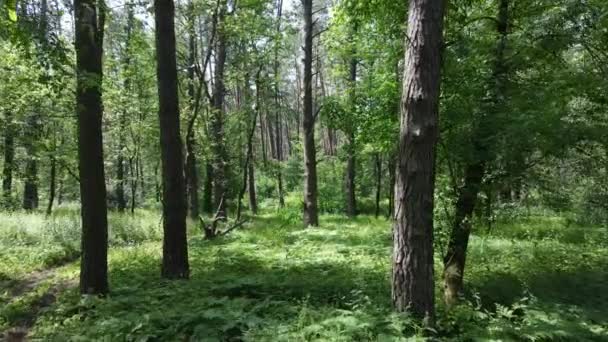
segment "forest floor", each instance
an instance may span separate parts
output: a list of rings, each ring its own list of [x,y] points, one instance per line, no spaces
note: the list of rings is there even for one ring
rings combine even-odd
[[[77,290],[78,222],[74,212],[66,211],[47,220],[41,215],[5,214],[0,224],[0,332],[26,324],[29,339],[46,341],[89,340],[129,341],[401,341],[422,333],[407,317],[393,313],[390,306],[390,261],[391,245],[390,224],[384,219],[365,217],[350,220],[337,216],[322,216],[320,228],[302,229],[297,215],[285,213],[262,215],[241,229],[214,241],[206,241],[193,225],[189,246],[191,277],[190,281],[164,281],[159,278],[161,249],[158,214],[143,211],[132,217],[111,215],[110,279],[112,293],[106,298],[80,297]],[[558,217],[538,216],[495,225],[491,233],[484,232],[472,238],[466,274],[467,298],[463,304],[448,312],[438,303],[437,340],[519,340],[608,341],[608,231],[604,228],[575,227]],[[438,232],[436,275],[441,276],[440,254],[442,234]],[[441,301],[440,283],[437,279],[437,299]]]

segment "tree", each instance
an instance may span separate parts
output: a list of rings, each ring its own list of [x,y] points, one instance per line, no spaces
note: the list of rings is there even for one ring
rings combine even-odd
[[[154,6],[156,30],[156,45],[159,111],[161,156],[163,187],[162,191],[163,217],[163,257],[161,275],[169,279],[189,278],[189,270],[186,229],[186,203],[182,140],[180,134],[177,69],[176,64],[176,47],[174,25],[174,5],[173,0],[155,0]]]
[[[108,292],[107,259],[108,236],[106,193],[103,154],[102,129],[102,116],[103,110],[101,97],[103,41],[105,18],[105,5],[104,1],[86,0],[74,0],[75,14],[75,34],[77,83],[76,90],[76,110],[78,117],[78,151],[82,226],[82,250],[80,276],[80,292],[84,294],[104,294]]]
[[[191,219],[197,219],[199,215],[199,200],[198,189],[199,185],[198,168],[198,164],[195,149],[196,145],[195,126],[199,113],[200,91],[197,91],[195,85],[195,76],[196,50],[197,46],[196,41],[195,25],[196,21],[194,4],[192,0],[188,3],[187,16],[188,44],[188,94],[190,105],[190,116],[188,120],[186,135],[186,164],[185,169],[188,204]]]
[[[213,157],[213,197],[215,201],[215,206],[218,210],[218,217],[227,218],[228,186],[227,181],[228,153],[226,148],[224,127],[225,123],[225,110],[224,105],[226,88],[224,78],[227,53],[226,10],[227,5],[225,0],[218,0],[219,10],[217,14],[217,38],[215,44],[215,64],[214,87],[212,102],[211,133],[213,140],[211,144]]]
[[[314,135],[315,121],[315,115],[313,115],[312,69],[313,55],[313,32],[314,28],[312,6],[313,8],[313,0],[302,0],[304,12],[304,57],[303,61],[304,83],[303,114],[304,164],[304,224],[307,226],[318,226],[317,182],[317,170],[316,151]]]
[[[451,231],[446,255],[444,257],[444,266],[445,300],[448,305],[454,304],[461,293],[463,286],[463,279],[467,248],[472,226],[473,214],[477,200],[488,164],[494,159],[495,149],[495,130],[499,128],[493,122],[503,101],[505,88],[505,80],[507,69],[505,53],[508,31],[509,5],[508,0],[500,0],[498,15],[496,21],[497,39],[493,70],[487,86],[487,96],[483,100],[482,109],[475,121],[476,125],[473,135],[473,153],[472,160],[465,166],[464,182],[459,191],[455,206],[455,214],[453,226]]]
[[[435,155],[438,136],[438,116],[444,3],[440,0],[410,0],[409,5],[403,85],[398,161],[396,171],[395,198],[395,210],[393,234],[394,249],[393,253],[392,296],[393,304],[398,311],[408,311],[417,317],[425,319],[431,326],[434,321],[433,228],[434,193],[435,179]]]

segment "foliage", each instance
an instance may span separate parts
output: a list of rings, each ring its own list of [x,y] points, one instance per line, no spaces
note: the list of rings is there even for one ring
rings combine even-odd
[[[423,335],[423,330],[407,317],[392,312],[390,306],[388,257],[390,252],[390,225],[385,220],[366,217],[349,220],[336,216],[322,216],[322,228],[301,229],[298,219],[290,221],[287,214],[264,214],[242,229],[215,241],[205,241],[200,232],[192,231],[190,242],[192,277],[189,281],[172,282],[159,280],[157,269],[160,262],[160,243],[153,237],[134,245],[117,241],[110,250],[111,295],[106,298],[80,297],[74,289],[60,293],[57,302],[43,312],[34,328],[32,338],[47,340],[171,340],[176,339],[270,341],[400,341]],[[450,311],[439,310],[437,337],[445,341],[479,340],[602,340],[608,337],[607,314],[608,300],[605,264],[607,255],[605,229],[596,227],[579,227],[591,236],[603,236],[603,240],[588,238],[573,243],[566,238],[568,228],[562,218],[546,215],[500,223],[487,236],[484,229],[473,238],[469,259],[472,266],[467,272],[468,292],[465,303]],[[16,231],[16,222],[26,222],[29,229],[20,231],[19,236],[1,242],[3,249],[17,241],[30,241],[26,247],[31,255],[43,253],[54,240],[53,234],[43,234],[45,227],[60,224],[67,236],[75,213],[69,210],[48,220],[39,215],[23,214],[3,218],[2,232]],[[52,283],[42,282],[35,291],[8,305],[0,306],[0,327],[28,315],[30,304],[42,296]],[[131,221],[127,240],[137,240],[139,225],[150,231],[148,237],[157,235],[156,214],[139,212]],[[55,280],[75,277],[77,269],[77,262],[60,268]],[[10,264],[2,257],[3,274],[12,275],[23,265]],[[111,216],[110,227],[127,219]]]

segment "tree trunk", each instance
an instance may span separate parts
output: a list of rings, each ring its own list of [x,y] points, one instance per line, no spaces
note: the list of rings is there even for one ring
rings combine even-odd
[[[103,294],[108,293],[107,260],[108,237],[106,191],[104,168],[102,133],[102,72],[103,36],[105,21],[105,3],[101,1],[98,9],[96,0],[74,0],[75,16],[75,34],[77,69],[76,109],[78,116],[78,140],[79,170],[81,201],[82,231],[80,282],[80,293],[85,294]],[[97,13],[99,9],[99,18]]]
[[[433,239],[433,222],[436,144],[438,137],[438,116],[444,3],[440,0],[410,0],[407,38],[405,45],[405,63],[401,111],[401,120],[399,142],[398,166],[396,170],[393,267],[392,278],[392,303],[398,311],[408,311],[415,317],[424,319],[426,325],[433,325],[435,313],[434,306]]]
[[[129,160],[129,167],[131,176],[130,179],[131,201],[130,208],[131,215],[135,213],[137,195],[137,179],[138,169],[137,156],[132,156]]]
[[[493,132],[491,118],[487,115],[495,112],[499,107],[504,85],[504,77],[506,73],[506,62],[504,56],[508,31],[508,0],[500,0],[497,21],[498,38],[492,78],[489,80],[488,97],[482,104],[482,117],[476,119],[476,125],[473,135],[473,155],[475,159],[466,166],[464,184],[459,192],[456,204],[456,211],[446,255],[444,257],[444,293],[446,304],[450,306],[457,302],[458,298],[462,291],[467,249],[472,226],[472,217],[485,172],[486,165],[492,158],[492,142]]]
[[[214,85],[212,104],[211,132],[214,139],[211,144],[213,157],[213,174],[214,178],[213,195],[215,201],[214,205],[218,210],[218,217],[227,218],[227,211],[226,211],[228,199],[227,186],[227,167],[228,157],[225,144],[224,127],[224,105],[225,89],[224,78],[227,46],[225,31],[225,6],[223,4],[218,17],[217,40],[215,48],[216,57]]]
[[[388,158],[389,183],[388,200],[389,203],[387,213],[387,217],[392,219],[394,215],[394,211],[395,205],[394,198],[395,192],[394,192],[396,181],[396,170],[397,152],[390,152]]]
[[[195,220],[199,218],[199,196],[198,191],[199,183],[196,153],[195,125],[199,110],[195,92],[195,78],[194,65],[196,61],[196,45],[195,22],[194,4],[191,0],[188,5],[188,25],[189,45],[188,66],[188,94],[190,105],[191,116],[189,119],[186,140],[186,177],[187,193],[190,217]]]
[[[203,190],[203,211],[208,214],[214,213],[213,202],[213,167],[212,163],[208,161],[205,165],[205,182]]]
[[[40,137],[40,116],[37,114],[33,114],[28,119],[28,131],[32,133],[31,135],[27,137],[25,146],[27,153],[27,157],[24,181],[23,202],[23,209],[28,210],[33,210],[38,208],[39,201],[38,190],[38,149],[37,145]]]
[[[252,214],[257,215],[258,209],[256,193],[255,176],[254,171],[255,173],[253,154],[251,160],[249,164],[248,176],[248,180],[247,185],[248,183],[249,204]],[[253,150],[253,148],[250,149]]]
[[[317,176],[316,149],[314,136],[315,122],[315,118],[313,112],[312,73],[313,51],[313,31],[314,27],[312,10],[313,4],[313,0],[302,0],[304,11],[304,30],[305,34],[304,41],[304,88],[303,111],[304,165],[305,169],[304,178],[304,224],[307,226],[318,226],[317,187]]]
[[[125,182],[125,176],[124,155],[126,148],[125,136],[127,132],[127,117],[126,108],[119,112],[118,148],[116,168],[116,178],[117,176],[116,192],[117,210],[123,213],[126,209]],[[134,21],[133,5],[130,1],[126,4],[127,16],[127,24],[125,28],[126,34],[126,49],[124,57],[123,66],[124,70],[128,70],[130,63],[130,46],[131,34]],[[124,94],[130,94],[130,81],[129,76],[126,76],[123,82]]]
[[[282,124],[280,114],[281,110],[280,106],[279,91],[279,86],[280,78],[279,73],[278,42],[275,42],[274,50],[274,74],[275,78],[274,87],[275,126],[276,132],[275,136],[276,140],[275,147],[276,145],[277,169],[277,179],[278,187],[279,207],[281,208],[285,207],[283,183],[282,170],[283,153],[282,132]],[[281,33],[281,25],[283,5],[283,0],[278,0],[277,7],[277,28],[276,32],[279,37]]]
[[[50,157],[50,164],[49,187],[49,193],[48,204],[46,210],[46,214],[47,216],[51,215],[56,192],[56,160],[55,151],[52,151]]]
[[[376,185],[375,208],[375,217],[378,218],[380,214],[380,203],[382,188],[382,160],[379,153],[375,153],[375,165]]]
[[[353,41],[353,48],[351,54],[350,64],[349,87],[350,106],[352,111],[351,120],[346,130],[346,144],[347,160],[345,176],[346,210],[347,216],[351,218],[357,215],[355,188],[356,166],[355,127],[355,122],[356,98],[357,62],[356,51]],[[353,26],[352,38],[353,40],[357,32],[357,26],[356,22]]]
[[[164,278],[176,279],[189,277],[189,269],[187,245],[185,183],[183,167],[183,154],[180,130],[178,95],[178,81],[176,63],[176,49],[174,25],[174,5],[173,0],[155,0],[154,4],[156,31],[156,49],[159,104],[160,136],[163,186],[162,192],[163,210],[163,228],[164,232],[162,269],[161,274]]]
[[[14,129],[12,113],[6,111],[5,115],[4,150],[3,179],[3,203],[5,208],[9,209],[13,207],[12,198],[12,183],[14,164],[15,151],[14,140]]]

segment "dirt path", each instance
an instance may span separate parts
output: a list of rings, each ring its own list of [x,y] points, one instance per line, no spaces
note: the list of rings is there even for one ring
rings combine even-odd
[[[30,330],[34,325],[39,315],[43,309],[52,305],[56,300],[58,294],[68,289],[77,285],[76,279],[57,279],[56,283],[51,286],[45,293],[34,301],[30,306],[27,314],[16,322],[13,322],[12,327],[0,334],[0,342],[11,342],[26,341]],[[6,305],[10,305],[29,292],[33,291],[46,282],[56,278],[57,271],[59,267],[33,272],[23,280],[18,282],[9,289],[11,299]]]

